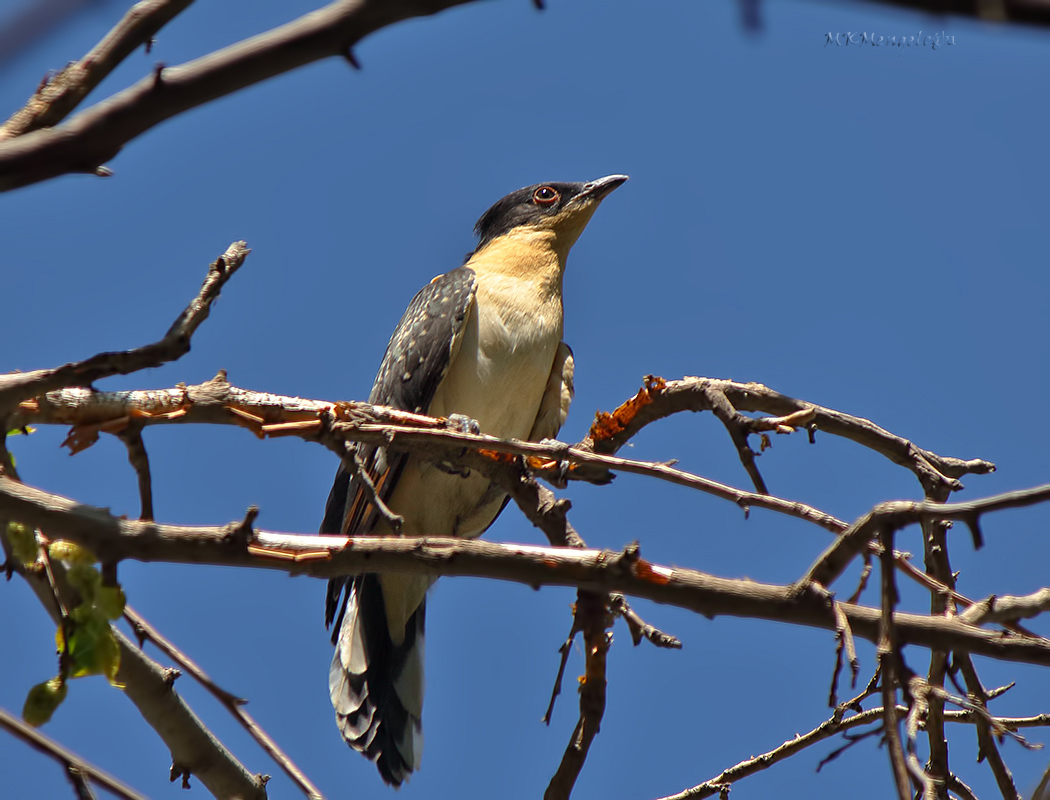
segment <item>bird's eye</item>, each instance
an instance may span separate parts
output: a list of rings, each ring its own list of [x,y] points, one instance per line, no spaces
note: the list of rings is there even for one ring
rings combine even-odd
[[[537,205],[544,206],[548,206],[552,205],[558,201],[560,197],[559,191],[550,186],[542,186],[534,191],[533,196],[533,200]]]

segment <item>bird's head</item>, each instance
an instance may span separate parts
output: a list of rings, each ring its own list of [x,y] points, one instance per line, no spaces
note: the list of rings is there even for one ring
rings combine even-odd
[[[509,235],[531,239],[544,239],[563,258],[582,232],[600,203],[608,194],[628,180],[626,175],[611,175],[588,182],[548,182],[525,187],[505,196],[485,212],[474,227],[479,240],[476,254],[493,241]]]

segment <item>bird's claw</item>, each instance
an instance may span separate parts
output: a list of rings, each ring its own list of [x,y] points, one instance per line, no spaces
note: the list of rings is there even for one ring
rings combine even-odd
[[[474,419],[466,415],[454,414],[450,414],[447,418],[450,428],[455,429],[464,434],[476,435],[480,435],[481,431],[480,424]]]
[[[568,484],[567,476],[570,469],[570,462],[563,459],[558,459],[554,474],[547,477],[547,479],[555,488],[562,489],[566,488]],[[540,440],[539,444],[566,452],[569,449],[567,445],[556,439],[546,437]]]

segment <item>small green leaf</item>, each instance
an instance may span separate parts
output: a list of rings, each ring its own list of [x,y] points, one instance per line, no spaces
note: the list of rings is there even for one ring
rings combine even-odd
[[[65,698],[67,690],[66,684],[61,677],[55,677],[50,680],[32,687],[27,696],[22,713],[23,719],[32,726],[38,727],[49,721],[54,712]]]
[[[100,586],[95,601],[95,605],[103,616],[108,620],[115,620],[120,618],[123,614],[126,603],[126,598],[120,586]]]
[[[97,560],[93,553],[71,541],[65,540],[57,540],[52,542],[49,548],[49,553],[52,558],[64,561],[70,564],[92,564]]]
[[[102,582],[101,574],[92,564],[74,563],[67,569],[67,579],[72,587],[80,594],[82,603],[90,605],[94,602]]]
[[[29,565],[35,562],[39,554],[39,549],[34,529],[17,522],[9,522],[7,528],[8,537],[11,543],[14,557],[24,564]]]
[[[94,674],[116,674],[112,664],[113,660],[119,658],[119,649],[111,628],[106,620],[95,617],[85,622],[74,624],[69,634],[66,652],[69,659],[69,677],[76,678]]]

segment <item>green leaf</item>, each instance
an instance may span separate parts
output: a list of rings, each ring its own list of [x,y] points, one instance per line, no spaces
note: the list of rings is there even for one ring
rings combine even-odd
[[[9,522],[7,528],[8,538],[11,543],[14,557],[26,565],[30,565],[35,562],[39,554],[39,549],[34,529],[17,522]]]
[[[54,712],[65,698],[67,690],[65,681],[60,677],[56,677],[50,680],[32,687],[27,695],[22,714],[24,720],[33,727],[38,727],[49,721]]]
[[[69,665],[69,677],[76,678],[100,673],[113,681],[119,666],[119,646],[112,629],[107,621],[96,617],[84,623],[74,624],[68,638],[66,651]]]
[[[97,560],[94,554],[73,542],[66,540],[55,540],[50,544],[49,551],[50,556],[55,559],[61,560],[70,564],[84,564],[88,565],[92,564]]]
[[[109,586],[100,586],[95,601],[96,606],[101,614],[108,620],[115,620],[120,618],[123,614],[126,603],[126,598],[120,585],[111,587]]]
[[[81,595],[82,605],[91,606],[95,601],[102,584],[101,574],[92,564],[74,563],[67,569],[67,579],[72,587]]]

